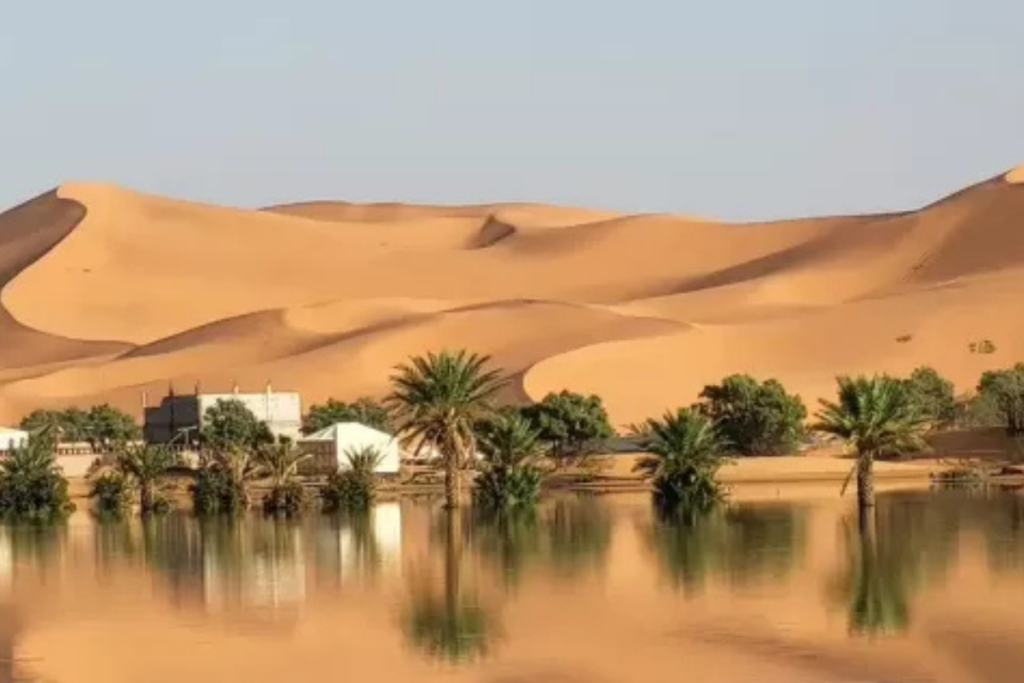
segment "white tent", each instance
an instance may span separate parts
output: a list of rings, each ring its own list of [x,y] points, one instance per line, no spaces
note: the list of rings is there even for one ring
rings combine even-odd
[[[375,471],[382,474],[398,474],[400,463],[400,447],[397,438],[391,435],[356,422],[345,422],[335,424],[300,439],[297,443],[299,448],[313,456],[300,464],[300,472],[304,474],[326,474],[348,466],[346,454],[350,451],[356,451],[366,448],[375,448],[383,457]]]

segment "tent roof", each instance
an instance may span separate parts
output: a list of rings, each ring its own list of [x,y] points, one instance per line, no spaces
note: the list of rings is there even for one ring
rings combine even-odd
[[[371,435],[391,439],[395,437],[387,433],[357,422],[339,422],[304,437],[299,441],[334,441],[345,432],[351,434],[355,432],[362,432],[364,436]]]

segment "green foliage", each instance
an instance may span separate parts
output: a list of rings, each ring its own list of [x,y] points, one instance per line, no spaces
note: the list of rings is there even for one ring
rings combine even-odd
[[[65,516],[75,509],[68,495],[68,483],[56,463],[54,455],[54,443],[52,439],[37,436],[30,438],[26,445],[12,450],[9,456],[0,461],[0,517],[31,520],[51,520]]]
[[[159,445],[129,445],[122,446],[117,455],[116,468],[126,479],[125,483],[131,491],[138,491],[140,509],[142,513],[166,511],[170,507],[167,499],[162,495],[160,487],[169,470],[178,464],[178,458],[169,448]]]
[[[979,397],[986,401],[997,410],[1000,421],[1000,426],[1006,427],[1008,434],[1013,436],[1024,434],[1024,363],[1019,363],[1011,368],[984,372],[981,377],[978,386]]]
[[[305,507],[306,499],[302,484],[298,481],[294,480],[280,484],[272,485],[270,492],[263,498],[262,505],[265,514],[278,514],[293,515],[298,513]]]
[[[660,420],[650,419],[643,425],[633,430],[643,448],[648,454],[641,457],[635,466],[653,484],[655,504],[667,509],[678,507],[693,509],[708,509],[723,498],[722,488],[715,479],[716,472],[725,461],[724,455],[728,447],[712,421],[697,410],[681,407],[674,413],[667,411]]]
[[[613,437],[615,433],[610,423],[601,398],[595,395],[583,395],[567,391],[548,394],[541,402],[524,407],[521,412],[539,434],[540,440],[549,446],[551,455],[560,466],[569,465],[601,450],[607,440]]]
[[[258,476],[269,479],[271,491],[263,500],[263,510],[268,513],[296,514],[306,505],[303,487],[297,480],[298,465],[309,457],[292,444],[284,442],[274,444],[262,446],[257,452]]]
[[[233,448],[228,450],[216,452],[199,470],[191,491],[195,511],[199,514],[236,513],[248,509],[250,504],[249,484],[260,476],[261,470],[248,451],[238,448]]]
[[[128,478],[120,472],[115,470],[110,470],[105,472],[93,482],[90,493],[90,497],[96,500],[97,507],[100,513],[116,515],[121,515],[132,506],[133,488]]]
[[[419,590],[413,597],[407,616],[406,636],[411,644],[429,657],[452,663],[466,663],[489,655],[493,635],[500,630],[495,618],[484,606],[475,594],[465,594],[461,592],[453,596],[440,596],[426,590]]]
[[[707,385],[700,395],[699,410],[715,422],[719,433],[736,454],[748,456],[770,456],[783,455],[795,451],[805,431],[803,426],[808,412],[799,396],[787,394],[782,384],[772,378],[762,383],[747,375],[732,375],[725,378],[720,385]]]
[[[957,406],[954,383],[943,377],[933,368],[926,366],[921,366],[914,370],[908,379],[902,380],[902,384],[916,410],[924,417],[928,419],[934,428],[945,427],[952,425],[956,418]]]
[[[477,504],[492,509],[504,509],[535,505],[539,496],[543,474],[534,462],[541,453],[538,432],[532,429],[530,423],[521,415],[505,411],[494,416],[481,427],[480,449],[485,459],[474,485],[474,500]]]
[[[87,442],[97,451],[108,451],[128,442],[141,439],[141,431],[133,417],[106,404],[92,407],[88,412],[74,407],[61,410],[37,410],[22,418],[20,428],[34,434],[48,433],[58,442],[68,443]]]
[[[351,403],[347,403],[330,398],[323,404],[315,404],[310,407],[308,414],[304,416],[302,430],[303,434],[308,435],[341,422],[356,422],[392,434],[394,430],[387,408],[367,397],[362,397]]]
[[[436,449],[444,460],[446,485],[445,490],[447,507],[452,508],[459,506],[459,471],[476,452],[475,425],[492,412],[492,400],[505,383],[500,371],[487,369],[489,357],[460,351],[433,353],[411,359],[408,364],[400,365],[392,379],[393,389],[385,403],[391,410],[400,434],[407,442]]]
[[[216,451],[225,451],[234,448],[243,448],[254,449],[274,442],[273,436],[264,422],[259,421],[243,402],[237,399],[222,399],[207,409],[204,418],[204,424],[200,433],[203,444],[209,449]]]
[[[372,505],[376,496],[376,469],[385,456],[372,446],[357,450],[349,450],[345,454],[348,465],[329,475],[327,485],[320,491],[323,510],[332,513],[341,511],[354,512],[366,512]]]
[[[821,409],[817,415],[818,422],[812,427],[817,431],[835,436],[853,446],[859,454],[873,456],[906,454],[927,448],[922,436],[929,426],[929,418],[923,416],[900,380],[885,376],[851,378],[843,376],[838,378],[838,403],[821,399]]]

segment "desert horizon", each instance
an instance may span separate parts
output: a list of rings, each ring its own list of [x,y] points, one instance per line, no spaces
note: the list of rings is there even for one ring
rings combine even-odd
[[[505,398],[538,400],[550,391],[570,390],[601,395],[615,425],[623,425],[693,401],[702,387],[735,372],[777,379],[811,406],[834,393],[836,374],[904,373],[930,364],[968,392],[984,370],[1012,365],[1023,358],[1019,296],[1024,280],[1024,245],[1016,235],[1024,207],[1024,167],[1019,167],[912,211],[732,224],[681,215],[637,214],[523,203],[456,206],[312,201],[249,210],[158,197],[104,184],[68,183],[0,214],[0,421],[12,423],[31,410],[106,402],[139,416],[143,392],[156,401],[172,386],[178,391],[273,387],[302,393],[304,406],[332,397],[344,400],[385,394],[392,368],[413,355],[454,347],[487,354],[516,380]]]

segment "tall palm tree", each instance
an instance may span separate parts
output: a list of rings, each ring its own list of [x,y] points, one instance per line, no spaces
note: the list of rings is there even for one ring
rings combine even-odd
[[[137,444],[125,444],[120,447],[116,457],[116,469],[134,480],[139,490],[141,512],[145,514],[154,510],[158,503],[156,496],[156,489],[161,480],[171,468],[178,464],[177,457],[170,449],[160,445]]]
[[[491,403],[496,394],[505,383],[500,371],[486,368],[491,358],[460,350],[455,352],[445,351],[412,358],[408,364],[399,365],[392,379],[393,390],[386,400],[386,404],[392,412],[399,434],[408,442],[415,443],[418,448],[435,448],[444,461],[446,506],[452,510],[460,505],[460,486],[459,471],[475,452],[474,426],[492,410]]]
[[[844,376],[838,377],[838,402],[821,400],[822,409],[816,414],[818,420],[812,429],[840,438],[856,450],[858,459],[847,480],[856,472],[858,503],[861,508],[871,508],[875,505],[873,467],[874,459],[883,454],[899,454],[917,451],[927,447],[922,437],[929,425],[929,419],[919,412],[898,380],[890,377],[877,375],[869,378],[862,376],[854,378]]]
[[[649,419],[643,424],[632,428],[642,447],[648,454],[639,458],[634,468],[653,482],[655,501],[661,505],[672,507],[678,505],[708,507],[722,496],[721,488],[715,480],[716,471],[727,460],[724,456],[726,446],[713,421],[693,409],[681,408],[674,413],[666,412],[661,419]]]

